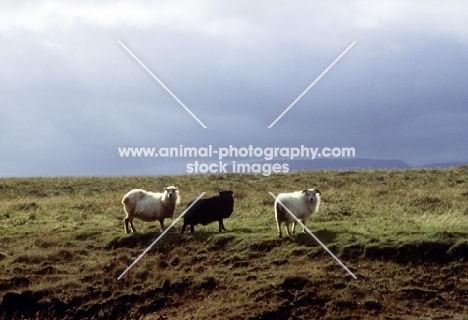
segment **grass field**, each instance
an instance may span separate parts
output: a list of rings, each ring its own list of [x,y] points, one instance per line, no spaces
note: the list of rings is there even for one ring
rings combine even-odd
[[[468,166],[458,168],[425,170],[313,171],[268,176],[240,174],[121,177],[0,178],[0,318],[175,319],[365,319],[464,319],[468,311]],[[115,280],[147,247],[160,234],[159,223],[135,222],[138,234],[124,234],[122,196],[133,187],[159,192],[167,185],[176,185],[180,189],[181,203],[175,214],[181,214],[187,203],[205,190],[207,197],[216,194],[219,188],[234,190],[234,215],[224,223],[229,232],[217,233],[217,224],[195,226],[195,234],[170,232],[120,280]],[[275,194],[315,187],[322,191],[322,210],[307,222],[307,226],[358,276],[356,281],[306,233],[280,239],[277,234],[271,192]],[[174,231],[180,231],[183,222],[179,222]]]

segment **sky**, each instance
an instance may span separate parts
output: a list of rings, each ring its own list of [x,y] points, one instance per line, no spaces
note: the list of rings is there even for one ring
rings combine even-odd
[[[404,160],[412,166],[449,162],[468,162],[468,2],[463,1],[197,1],[17,1],[0,4],[0,177],[128,175],[184,173],[187,164],[197,159],[133,157],[121,157],[117,148],[207,147],[295,147],[353,147],[357,158]],[[355,41],[356,42],[272,128],[267,127]],[[124,48],[120,41],[208,128],[203,128]],[[200,161],[217,162],[215,158]]]

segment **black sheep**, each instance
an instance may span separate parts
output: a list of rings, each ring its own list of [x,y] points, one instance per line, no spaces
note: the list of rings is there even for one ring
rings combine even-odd
[[[187,225],[190,225],[191,232],[194,232],[194,225],[199,224],[206,225],[212,222],[219,221],[219,232],[226,230],[223,223],[223,218],[229,218],[233,212],[234,200],[232,196],[233,192],[230,190],[220,190],[219,195],[208,198],[198,200],[185,214],[183,218],[184,220],[184,224],[181,231],[183,234]],[[187,204],[187,208],[192,204],[194,199]]]

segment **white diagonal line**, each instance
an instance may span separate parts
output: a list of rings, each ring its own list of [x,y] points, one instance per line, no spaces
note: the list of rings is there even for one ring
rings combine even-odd
[[[127,267],[127,269],[116,279],[119,280],[137,263],[154,245],[172,228],[185,214],[206,192],[204,192],[195,200],[194,200],[190,206],[186,208],[186,209],[180,216],[175,219],[169,227],[164,230],[158,238],[151,243],[149,247],[145,249],[145,251],[136,258],[131,265]]]
[[[203,128],[207,128],[189,108],[175,96],[169,88],[165,86],[163,82],[152,73],[132,52],[119,40],[118,42],[135,60],[153,77],[170,95],[188,112]]]
[[[287,207],[271,192],[268,193],[292,216],[315,240],[333,257],[354,279],[357,279],[357,277],[340,261],[322,242],[304,225]]]
[[[354,41],[333,63],[324,71],[320,75],[300,96],[290,104],[288,108],[287,107],[279,117],[274,121],[273,122],[268,128],[272,128],[278,120],[279,121],[299,100],[322,78],[342,57],[355,45],[356,41]]]

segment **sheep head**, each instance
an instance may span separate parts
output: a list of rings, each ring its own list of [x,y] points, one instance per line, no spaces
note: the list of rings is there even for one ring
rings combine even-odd
[[[232,196],[233,192],[230,190],[223,190],[219,189],[219,195],[222,196]]]
[[[305,194],[309,201],[314,202],[316,199],[318,194],[319,197],[321,194],[319,190],[317,189],[305,189],[301,192]]]
[[[165,188],[166,196],[168,198],[172,200],[172,199],[176,199],[178,196],[178,188],[173,186],[170,186]]]

